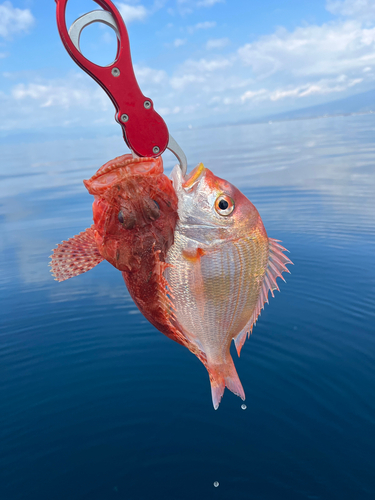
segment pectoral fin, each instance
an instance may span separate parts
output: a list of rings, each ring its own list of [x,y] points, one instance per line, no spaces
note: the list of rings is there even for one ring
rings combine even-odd
[[[66,241],[58,245],[51,256],[51,271],[56,280],[60,282],[88,271],[104,260],[99,251],[96,242],[94,225],[84,231]]]

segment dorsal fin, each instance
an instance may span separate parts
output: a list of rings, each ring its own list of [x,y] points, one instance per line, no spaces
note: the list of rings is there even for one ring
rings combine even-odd
[[[58,245],[51,256],[51,271],[56,280],[60,282],[88,271],[104,260],[99,251],[96,242],[94,224],[83,232]]]
[[[289,251],[280,245],[280,241],[275,239],[269,238],[269,257],[266,271],[260,291],[258,301],[250,319],[246,325],[234,339],[237,352],[239,357],[242,346],[247,338],[249,338],[253,328],[259,316],[261,311],[264,307],[265,302],[268,302],[268,293],[271,292],[272,297],[275,297],[273,292],[275,289],[280,290],[275,280],[279,277],[285,281],[282,275],[283,272],[290,272],[285,265],[289,264],[293,264],[282,252]]]

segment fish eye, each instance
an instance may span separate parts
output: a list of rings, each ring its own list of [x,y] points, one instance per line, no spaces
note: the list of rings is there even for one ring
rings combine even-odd
[[[123,206],[122,210],[119,211],[118,216],[118,220],[123,227],[123,228],[128,229],[132,229],[136,226],[137,222],[137,219],[135,214],[130,210]]]
[[[221,195],[216,199],[215,204],[215,209],[218,214],[222,216],[226,216],[230,215],[233,211],[235,207],[235,206],[234,202],[232,198],[226,195]]]

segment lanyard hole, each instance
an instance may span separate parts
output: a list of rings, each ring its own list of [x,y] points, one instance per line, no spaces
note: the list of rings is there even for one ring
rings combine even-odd
[[[81,33],[79,46],[80,45],[80,52],[90,61],[100,66],[109,66],[115,61],[117,54],[117,37],[113,29],[101,22],[96,22],[84,28]]]

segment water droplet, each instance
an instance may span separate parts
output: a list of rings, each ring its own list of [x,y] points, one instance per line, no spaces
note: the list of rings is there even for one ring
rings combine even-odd
[[[241,407],[242,410],[246,410],[247,408],[248,407],[244,404],[242,404]]]
[[[213,484],[216,489],[219,485],[219,482],[217,481],[216,480]]]

